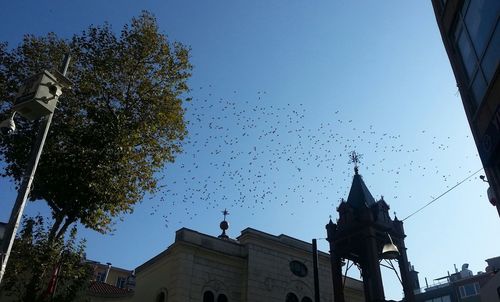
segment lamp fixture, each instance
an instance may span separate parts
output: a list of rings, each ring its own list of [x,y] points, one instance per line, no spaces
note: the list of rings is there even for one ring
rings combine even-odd
[[[392,239],[390,235],[387,232],[387,235],[390,241],[390,243],[386,243],[383,247],[381,255],[382,260],[383,259],[396,259],[400,254],[400,253],[396,245],[394,244]]]
[[[14,117],[16,113],[16,111],[14,111],[10,117],[0,123],[0,130],[2,135],[8,135],[12,133],[16,130],[16,126],[14,121]]]

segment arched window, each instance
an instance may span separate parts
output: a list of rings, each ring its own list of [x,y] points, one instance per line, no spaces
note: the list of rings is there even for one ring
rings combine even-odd
[[[162,289],[158,294],[155,301],[158,302],[167,302],[167,293],[166,289]]]
[[[301,301],[302,302],[312,302],[312,299],[308,297],[303,297]]]
[[[203,302],[215,302],[215,298],[213,293],[210,291],[206,291],[203,296]]]
[[[221,294],[220,293],[217,299],[217,302],[228,302],[228,298],[225,296],[227,295]]]
[[[296,295],[292,293],[288,293],[286,296],[286,302],[299,302],[299,300],[297,296]]]

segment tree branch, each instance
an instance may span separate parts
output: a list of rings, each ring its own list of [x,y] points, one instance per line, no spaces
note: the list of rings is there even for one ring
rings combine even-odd
[[[70,217],[68,216],[65,221],[63,225],[59,230],[56,235],[55,239],[58,239],[65,234],[66,231],[69,226],[70,225],[77,220],[73,217]]]
[[[64,218],[64,216],[60,211],[59,213],[55,213],[54,216],[55,220],[54,223],[51,228],[48,237],[48,241],[51,242],[56,238],[56,234]]]

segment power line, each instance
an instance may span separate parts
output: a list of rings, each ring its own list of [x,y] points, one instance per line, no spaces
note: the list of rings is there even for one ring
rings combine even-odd
[[[426,204],[414,212],[412,213],[402,220],[403,221],[404,221],[416,214],[428,206],[436,201],[440,198],[448,193],[466,181],[484,169],[482,167],[475,172],[471,174],[464,179],[459,182],[443,193]]]

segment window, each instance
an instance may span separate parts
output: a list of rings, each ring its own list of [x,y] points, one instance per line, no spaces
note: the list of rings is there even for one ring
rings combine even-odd
[[[497,22],[497,17],[500,11],[500,1],[494,0],[474,0],[464,4],[463,8],[465,19],[464,20],[478,56],[481,57],[491,36],[492,29],[494,29]]]
[[[227,295],[221,294],[220,293],[217,299],[217,302],[228,302],[228,300],[226,296]]]
[[[157,295],[156,302],[166,302],[166,296],[164,292],[163,291],[161,292]]]
[[[286,296],[286,302],[299,302],[299,300],[297,296],[296,295],[292,293],[288,293]]]
[[[471,89],[472,94],[474,97],[474,99],[480,103],[480,100],[482,100],[487,89],[487,84],[481,72],[477,72],[475,77],[473,81],[472,80]]]
[[[135,279],[135,275],[129,275],[127,278],[127,282],[126,286],[130,289],[136,288],[135,287],[136,283]]]
[[[305,264],[299,261],[295,260],[293,261],[291,261],[289,265],[290,265],[290,269],[293,274],[299,277],[305,277],[307,274],[307,268]]]
[[[498,67],[500,56],[500,28],[498,18],[500,11],[500,1],[496,0],[465,0],[459,14],[457,15],[456,22],[452,31],[454,44],[461,58],[461,62],[467,78],[466,87],[472,99],[473,111],[481,104],[490,83]]]
[[[104,271],[100,272],[98,272],[96,277],[96,281],[99,282],[105,282],[106,274],[106,272]]]
[[[462,59],[462,63],[464,67],[469,81],[472,77],[475,71],[477,63],[477,59],[475,55],[474,51],[464,26],[461,22],[459,22],[456,29],[455,34],[456,43]]]
[[[210,291],[206,291],[203,296],[203,302],[215,302],[215,298],[213,293]]]
[[[451,298],[448,294],[447,296],[443,296],[431,299],[425,300],[425,302],[451,302]]]
[[[116,287],[121,288],[125,288],[127,279],[126,277],[119,277],[117,278]]]
[[[466,284],[462,286],[459,287],[460,297],[463,298],[464,298],[477,295],[479,294],[479,288],[480,290],[479,283],[477,282],[474,283]]]
[[[166,289],[164,288],[162,288],[158,294],[157,293],[156,300],[154,301],[159,302],[167,302],[168,297],[168,293]]]
[[[497,22],[496,28],[493,33],[488,47],[485,52],[481,63],[481,67],[488,82],[492,81],[495,72],[499,66],[500,55],[500,22]]]

